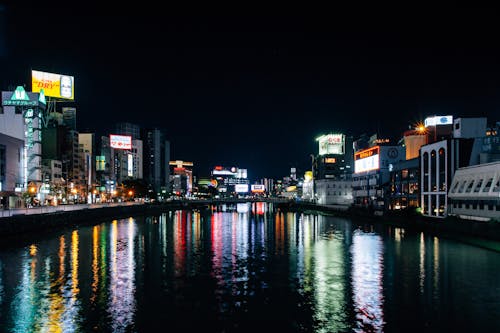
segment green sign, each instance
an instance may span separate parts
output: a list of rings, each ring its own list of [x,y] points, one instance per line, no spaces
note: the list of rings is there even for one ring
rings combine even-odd
[[[28,94],[24,89],[22,86],[18,86],[11,96],[10,99],[4,100],[2,101],[2,105],[5,106],[38,106],[40,102],[41,103],[46,104],[45,102],[45,98],[43,92],[41,92],[42,97],[41,95],[37,100],[31,100],[29,95]]]

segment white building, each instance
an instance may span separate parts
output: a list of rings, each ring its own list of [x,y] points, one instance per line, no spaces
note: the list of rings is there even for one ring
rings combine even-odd
[[[315,181],[317,203],[325,205],[344,205],[349,206],[353,203],[352,184],[352,180],[338,180],[324,179],[320,179]]]
[[[479,164],[481,151],[482,139],[485,135],[486,131],[486,123],[485,118],[458,118],[453,121],[454,126],[453,133],[456,137],[432,143],[421,147],[420,156],[420,186],[422,214],[425,216],[443,218],[447,216],[448,210],[448,191],[456,170],[460,168]]]
[[[452,181],[448,195],[449,203],[449,215],[459,216],[460,218],[484,221],[488,221],[492,219],[500,220],[500,162],[489,163],[461,168],[456,171]]]
[[[2,102],[3,110],[0,116],[0,132],[6,136],[15,139],[24,141],[24,147],[22,152],[15,161],[20,165],[19,177],[16,174],[16,187],[21,189],[21,191],[26,191],[29,183],[38,188],[42,185],[42,136],[41,131],[44,119],[44,111],[46,107],[45,96],[41,93],[36,93],[26,92],[22,86],[18,86],[15,91],[2,92]],[[10,172],[18,173],[10,165]]]

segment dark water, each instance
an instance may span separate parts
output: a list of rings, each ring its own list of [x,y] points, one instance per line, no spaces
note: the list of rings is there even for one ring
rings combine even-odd
[[[3,246],[0,252],[0,329],[6,332],[251,332],[498,332],[500,328],[500,253],[421,233],[412,233],[403,229],[366,225],[359,226],[344,218],[276,212],[261,203],[252,206],[244,204],[212,212],[176,211],[159,216],[123,219],[43,236],[25,244]]]

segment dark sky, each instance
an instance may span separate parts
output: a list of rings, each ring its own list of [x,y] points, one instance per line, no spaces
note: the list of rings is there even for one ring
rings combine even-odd
[[[486,116],[490,125],[499,120],[500,60],[498,12],[487,8],[419,8],[379,11],[318,10],[314,15],[225,15],[219,14],[189,15],[161,9],[147,11],[148,6],[120,9],[114,12],[93,7],[11,7],[4,5],[0,11],[0,88],[5,91],[9,85],[31,84],[31,69],[71,75],[75,77],[75,105],[77,109],[77,124],[80,130],[94,130],[99,134],[108,134],[115,122],[126,121],[149,127],[157,126],[165,129],[172,148],[172,158],[193,161],[198,175],[208,175],[214,165],[246,167],[251,178],[269,177],[282,178],[293,165],[302,173],[309,168],[310,153],[317,153],[316,135],[339,131],[355,137],[364,133],[397,139],[409,126],[431,115],[451,115],[455,117]]]

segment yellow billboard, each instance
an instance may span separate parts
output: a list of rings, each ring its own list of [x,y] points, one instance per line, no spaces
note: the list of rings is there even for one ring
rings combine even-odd
[[[40,71],[32,70],[32,92],[39,92],[43,88],[45,96],[53,97],[57,98],[74,100],[74,77],[67,75],[44,72]]]

